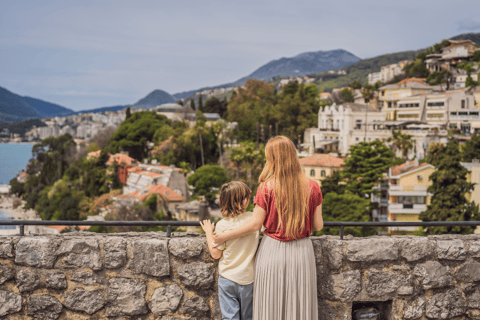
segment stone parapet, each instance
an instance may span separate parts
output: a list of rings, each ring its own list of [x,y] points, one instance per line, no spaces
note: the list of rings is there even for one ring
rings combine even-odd
[[[0,237],[0,319],[169,319],[221,319],[217,293],[217,262],[210,257],[204,236],[199,234],[174,233],[172,238],[167,238],[164,233],[143,233],[99,234],[83,232],[58,235]],[[348,237],[344,240],[332,236],[312,237],[316,259],[319,307],[319,320],[352,320],[352,311],[363,306],[376,306],[387,319],[480,319],[480,235],[447,235],[425,237],[402,236],[357,238]]]

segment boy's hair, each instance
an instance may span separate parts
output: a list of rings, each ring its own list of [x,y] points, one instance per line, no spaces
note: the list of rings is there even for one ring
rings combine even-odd
[[[244,212],[246,208],[244,206],[244,200],[250,198],[252,192],[250,188],[244,183],[239,181],[234,181],[223,184],[221,188],[221,192],[219,201],[220,203],[221,212],[224,217],[233,217],[238,215]]]

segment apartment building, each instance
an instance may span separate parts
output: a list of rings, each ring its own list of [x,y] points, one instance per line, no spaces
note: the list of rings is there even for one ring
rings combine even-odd
[[[344,160],[340,158],[334,156],[330,154],[314,154],[314,155],[306,157],[299,159],[299,161],[306,177],[316,181],[320,186],[323,179],[331,175],[338,170],[342,170],[342,166],[344,165]]]
[[[378,81],[381,81],[382,83],[386,83],[392,80],[397,76],[404,74],[403,68],[408,64],[412,62],[411,60],[405,60],[397,63],[388,65],[386,66],[382,66],[380,72],[372,73],[371,72],[368,76],[368,83],[370,84],[374,84]]]
[[[442,48],[440,53],[431,54],[427,56],[426,65],[430,72],[456,69],[457,64],[470,60],[474,52],[478,49],[476,43],[470,40],[449,40],[447,44]]]

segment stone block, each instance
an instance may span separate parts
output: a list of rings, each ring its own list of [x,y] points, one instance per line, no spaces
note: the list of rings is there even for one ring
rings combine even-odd
[[[468,248],[468,252],[470,255],[471,256],[475,258],[480,258],[480,240],[478,240],[470,242]]]
[[[49,271],[45,271],[42,275],[42,280],[45,286],[45,287],[59,290],[62,289],[66,289],[67,287],[67,280],[65,276],[61,271],[55,270],[47,270]]]
[[[396,292],[399,287],[410,284],[410,280],[409,276],[392,272],[387,272],[374,270],[370,270],[366,272],[367,280],[365,284],[365,288],[369,295],[374,297],[378,297],[392,294]]]
[[[90,291],[82,289],[78,289],[67,293],[64,304],[68,309],[75,311],[81,311],[91,315],[101,309],[105,304],[105,300],[99,289]]]
[[[125,239],[118,237],[108,237],[105,241],[104,245],[105,255],[105,268],[110,269],[115,269],[121,267],[125,265],[127,260],[127,256],[126,252],[127,248],[127,243]]]
[[[208,305],[207,304],[204,300],[204,299],[198,296],[193,296],[188,300],[184,303],[181,309],[181,313],[182,313],[189,316],[198,318],[199,317],[207,317],[210,310]]]
[[[71,280],[73,281],[80,282],[86,284],[98,284],[102,283],[102,279],[95,274],[94,273],[79,271],[72,275]]]
[[[440,288],[450,286],[454,284],[454,279],[450,272],[448,267],[443,265],[436,261],[428,261],[424,263],[416,265],[414,269],[412,274],[416,277],[424,289]]]
[[[315,239],[311,241],[313,246],[316,263],[317,265],[323,263],[323,258],[322,241],[318,239]]]
[[[15,263],[17,264],[41,268],[51,268],[53,267],[57,257],[57,250],[59,245],[57,241],[44,237],[24,237],[17,243],[16,248]]]
[[[406,259],[408,262],[417,261],[426,257],[431,256],[435,253],[435,242],[426,238],[422,238],[417,238],[402,239],[400,242],[401,253],[401,257]]]
[[[476,262],[467,262],[462,265],[458,271],[456,277],[457,281],[468,282],[473,282],[480,281],[480,263],[475,261]]]
[[[342,267],[344,258],[343,247],[344,241],[338,240],[328,240],[326,243],[326,254],[328,259],[328,263],[331,269],[338,269]]]
[[[22,299],[21,295],[7,291],[4,290],[0,290],[0,317],[1,317],[21,311],[22,307]]]
[[[111,317],[126,316],[131,316],[142,315],[148,313],[148,309],[145,300],[146,286],[144,282],[138,279],[116,278],[111,278],[109,282],[107,301],[108,303],[106,310],[106,314]]]
[[[35,271],[34,271],[30,269],[23,269],[19,271],[18,271],[16,275],[16,281],[18,288],[20,292],[32,291],[40,287],[41,284],[38,276]]]
[[[73,238],[62,242],[59,251],[59,255],[61,255],[59,267],[68,268],[89,268],[95,270],[102,270],[102,259],[99,244],[97,239],[81,238]]]
[[[468,308],[480,309],[480,288],[477,287],[477,288],[468,295],[467,294]]]
[[[177,284],[161,287],[156,289],[149,303],[149,306],[152,312],[156,315],[160,315],[168,313],[172,313],[176,311],[178,307],[183,296],[183,292]]]
[[[13,241],[10,239],[1,239],[0,242],[0,258],[10,258],[14,257],[13,248]]]
[[[437,251],[438,259],[453,260],[465,260],[467,257],[467,253],[464,246],[464,241],[456,239],[454,240],[437,240]]]
[[[168,247],[171,254],[178,258],[185,259],[195,257],[200,255],[202,251],[204,242],[203,239],[193,238],[174,238],[169,241]]]
[[[347,241],[347,251],[346,255],[348,260],[354,262],[365,262],[384,261],[388,261],[397,260],[399,257],[399,249],[397,241],[394,239],[383,237],[378,237],[374,238],[370,238],[363,240],[357,240]]]
[[[419,319],[419,318],[423,316],[425,308],[426,302],[424,297],[420,297],[408,305],[403,314],[404,319],[409,320]]]
[[[192,263],[184,264],[180,265],[177,271],[180,279],[185,285],[201,290],[205,289],[210,288],[214,281],[214,273],[215,271],[212,264],[208,264],[201,262],[194,262]]]
[[[54,320],[59,318],[63,308],[63,306],[55,297],[48,295],[34,295],[27,298],[27,315],[34,318],[43,319]]]
[[[136,240],[133,245],[134,251],[134,257],[131,266],[135,273],[139,274],[143,273],[144,274],[158,277],[170,275],[170,266],[168,249],[166,240],[149,239]]]
[[[14,273],[13,269],[8,266],[0,264],[0,284],[2,284],[11,279],[14,277]]]
[[[361,290],[361,275],[359,270],[351,270],[331,275],[327,274],[317,274],[317,288],[319,296],[323,299],[328,300],[353,301],[355,297]]]
[[[433,296],[427,301],[425,314],[427,318],[436,319],[450,319],[459,316],[464,315],[466,311],[467,307],[467,303],[462,296],[461,291],[455,289],[442,293],[438,293]]]

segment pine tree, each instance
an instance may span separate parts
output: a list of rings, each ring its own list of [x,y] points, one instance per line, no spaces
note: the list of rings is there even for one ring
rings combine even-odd
[[[436,171],[428,178],[432,181],[432,185],[428,188],[428,192],[432,194],[431,203],[427,206],[427,210],[421,213],[419,217],[422,221],[471,221],[478,220],[480,217],[478,205],[467,200],[466,194],[471,192],[474,187],[474,183],[467,182],[467,174],[470,172],[460,164],[461,157],[458,144],[453,138],[447,145],[439,148],[435,157]],[[449,227],[427,227],[424,229],[427,234],[435,234],[437,235],[446,233],[457,234],[464,234],[473,233],[475,227],[465,226],[459,226]]]
[[[202,112],[203,113],[205,112],[204,109],[202,98],[202,95],[199,96],[198,105],[198,110]]]
[[[129,107],[127,107],[126,112],[126,119],[130,118],[131,114],[131,108]]]
[[[191,99],[190,102],[190,107],[193,109],[191,110],[196,110],[195,105],[195,103],[193,99]]]
[[[463,161],[468,162],[472,162],[473,158],[474,159],[480,160],[480,134],[476,132],[472,137],[471,139],[466,141],[465,146],[463,150]]]

